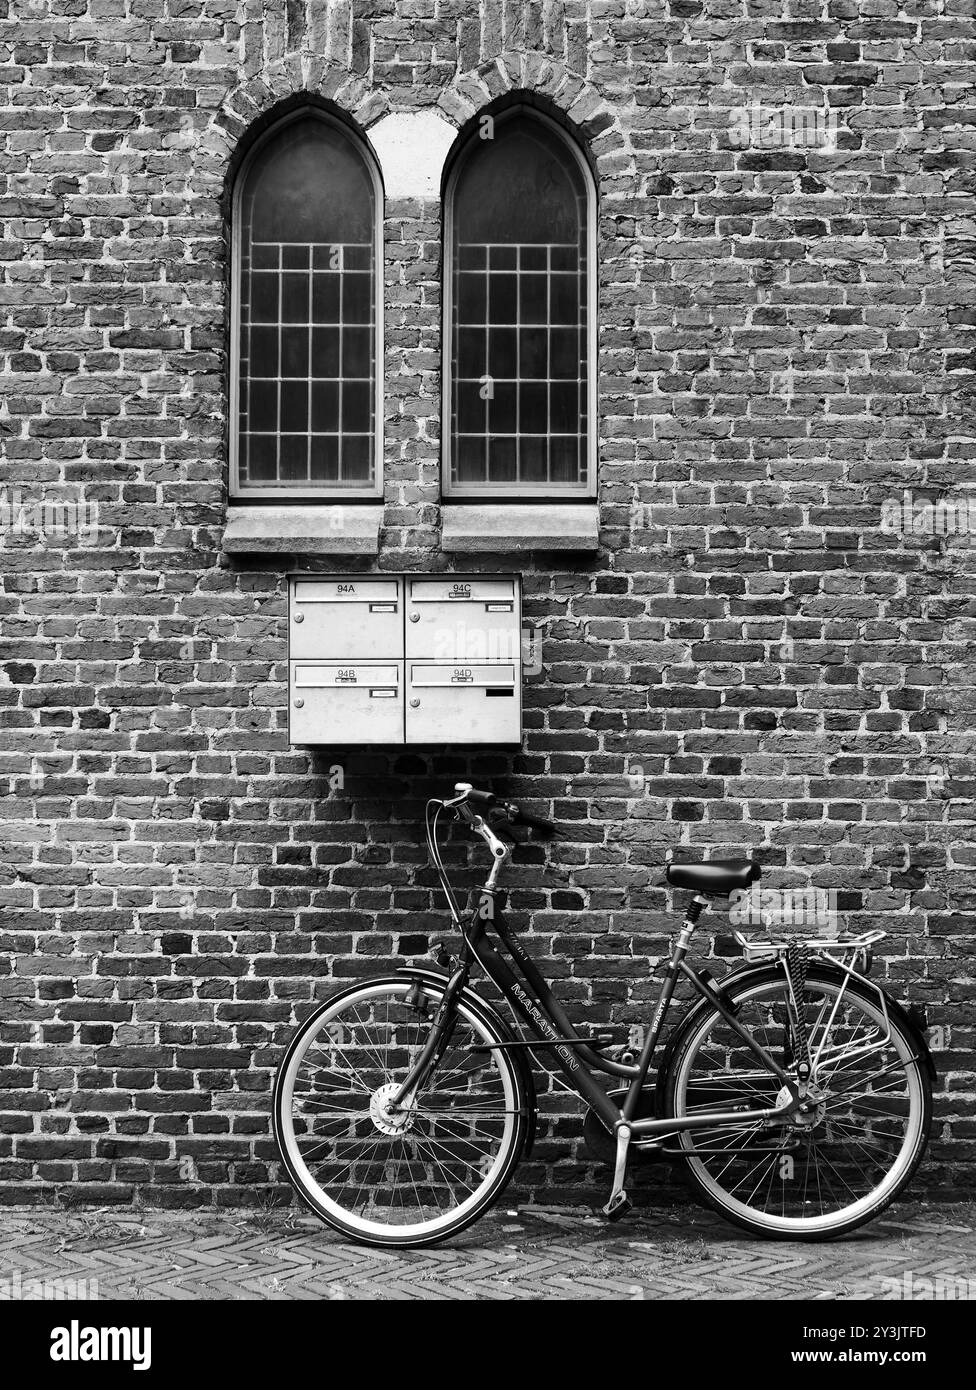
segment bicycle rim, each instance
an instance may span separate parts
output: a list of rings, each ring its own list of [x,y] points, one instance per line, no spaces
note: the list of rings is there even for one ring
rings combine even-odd
[[[683,1132],[680,1139],[690,1175],[709,1202],[738,1223],[773,1234],[824,1237],[854,1228],[886,1205],[908,1181],[920,1158],[926,1138],[927,1095],[912,1043],[872,991],[810,973],[804,1007],[809,1034],[815,1102],[810,1116],[801,1124],[755,1122]],[[781,1084],[761,1066],[720,1014],[708,1012],[692,1029],[675,1062],[670,1113],[680,1117],[697,1111],[768,1108],[782,1102]],[[781,1064],[788,1067],[795,1041],[788,1019],[785,978],[780,976],[736,990],[737,1019]]]
[[[524,1100],[512,1065],[504,1052],[470,1049],[500,1041],[473,1009],[459,1001],[455,1031],[436,1069],[401,1113],[389,1111],[390,1094],[405,1080],[428,1035],[440,990],[422,986],[423,1011],[407,1000],[415,985],[408,980],[354,988],[330,1001],[299,1030],[282,1063],[276,1087],[274,1111],[279,1146],[291,1177],[306,1201],[332,1225],[363,1240],[392,1244],[426,1243],[456,1232],[483,1212],[499,1194],[516,1162],[522,1141]]]

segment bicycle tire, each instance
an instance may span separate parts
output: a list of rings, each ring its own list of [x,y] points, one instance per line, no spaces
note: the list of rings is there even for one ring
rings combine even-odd
[[[729,1194],[697,1155],[694,1133],[682,1131],[677,1140],[688,1179],[704,1202],[739,1227],[769,1239],[816,1241],[841,1237],[873,1219],[897,1198],[911,1180],[924,1156],[932,1124],[932,1085],[925,1062],[898,1006],[893,1003],[887,1015],[895,1050],[905,1073],[911,1119],[891,1170],[873,1192],[830,1215],[787,1217],[769,1212],[760,1214]],[[688,1083],[695,1056],[720,1014],[708,1001],[701,1001],[683,1020],[668,1052],[664,1082],[664,1114],[670,1118],[688,1114]],[[783,971],[776,967],[763,967],[732,978],[722,991],[737,1011],[761,991],[786,985]],[[847,984],[847,996],[877,1022],[883,1017],[875,989],[852,979]],[[810,998],[819,990],[829,994],[839,988],[844,973],[813,964],[806,975]],[[834,1091],[835,1107],[846,1091]],[[714,1108],[714,1100],[706,1098],[702,1108]],[[831,1093],[828,1088],[825,1109],[829,1115]]]
[[[501,1125],[497,1149],[484,1180],[452,1210],[427,1219],[397,1221],[394,1182],[378,1153],[362,1157],[362,1166],[370,1171],[374,1185],[365,1180],[359,1190],[369,1194],[363,1210],[372,1204],[373,1216],[358,1215],[344,1207],[341,1193],[350,1182],[327,1183],[313,1174],[302,1152],[295,1126],[295,1088],[303,1060],[324,1028],[366,1008],[371,1014],[383,999],[395,1000],[402,1015],[410,993],[431,1012],[443,998],[442,986],[396,975],[354,985],[326,1000],[295,1030],[279,1066],[274,1086],[272,1109],[275,1139],[289,1180],[306,1206],[334,1229],[362,1244],[404,1248],[432,1245],[456,1235],[481,1217],[500,1197],[515,1170],[527,1137],[529,1100],[518,1068],[504,1049],[487,1049],[471,1067],[496,1068],[504,1106],[494,1117]],[[439,1141],[420,1131],[423,1116],[415,1119],[414,1157],[388,1158],[388,1167],[396,1163],[396,1178],[404,1165],[421,1207],[420,1193],[446,1187],[443,1174],[450,1176],[452,1163],[472,1164],[448,1153],[444,1146],[472,1145],[470,1091],[467,1108],[448,1111],[432,1106],[432,1113],[462,1130],[442,1130]],[[459,1022],[486,1044],[505,1042],[507,1031],[488,1006],[469,990],[457,1004]],[[367,1126],[379,1133],[371,1099],[368,1122],[364,1110],[350,1111],[346,1133],[330,1133],[316,1147],[343,1142],[381,1145],[389,1139],[388,1153],[395,1154],[397,1140],[405,1151],[411,1130],[374,1139]],[[355,1043],[363,1099],[372,1079],[371,1066],[379,1077],[381,1068],[365,1057],[366,1049]],[[393,1031],[390,1056],[399,1058],[402,1075],[395,1079],[390,1071],[383,1087],[406,1076],[410,1061]],[[444,1059],[427,1081],[423,1094],[431,1096],[443,1074]],[[376,1203],[376,1176],[386,1184],[389,1207]],[[357,1129],[366,1138],[349,1137],[349,1128]],[[418,1192],[417,1165],[425,1168]],[[387,1213],[386,1220],[375,1217],[379,1210]],[[342,1128],[345,1118],[331,1120]],[[416,1024],[418,1040],[424,1025]]]

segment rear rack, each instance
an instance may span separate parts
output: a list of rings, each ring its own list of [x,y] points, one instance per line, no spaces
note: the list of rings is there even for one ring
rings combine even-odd
[[[803,947],[816,954],[827,958],[844,970],[859,970],[866,973],[871,969],[872,947],[887,935],[882,929],[875,929],[858,936],[850,936],[802,938],[798,936],[789,939],[758,941],[750,941],[739,930],[732,933],[741,948],[744,958],[748,961],[780,958],[792,947]]]

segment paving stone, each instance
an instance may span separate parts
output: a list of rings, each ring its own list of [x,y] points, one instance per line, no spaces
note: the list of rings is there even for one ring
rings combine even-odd
[[[455,1243],[427,1250],[379,1251],[347,1244],[313,1219],[286,1214],[248,1215],[153,1213],[142,1222],[115,1222],[108,1213],[7,1212],[0,1235],[0,1279],[19,1271],[21,1279],[96,1280],[98,1298],[276,1300],[305,1299],[394,1300],[398,1299],[797,1300],[885,1299],[891,1295],[886,1279],[968,1280],[968,1297],[976,1297],[976,1205],[944,1209],[916,1204],[848,1239],[823,1245],[767,1244],[736,1233],[715,1217],[690,1210],[685,1217],[642,1211],[629,1215],[626,1228],[588,1222],[586,1209],[554,1213],[520,1209],[516,1233],[509,1217],[490,1214]]]

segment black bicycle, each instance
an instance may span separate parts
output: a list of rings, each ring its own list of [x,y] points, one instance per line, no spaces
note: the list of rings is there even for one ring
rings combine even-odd
[[[496,1202],[533,1139],[537,1111],[531,1058],[559,1073],[589,1108],[587,1127],[605,1142],[614,1177],[604,1215],[616,1219],[630,1206],[623,1186],[630,1150],[657,1150],[681,1162],[703,1199],[736,1224],[768,1238],[813,1240],[840,1236],[876,1216],[909,1182],[923,1155],[931,1125],[933,1068],[923,1022],[868,978],[877,930],[853,939],[740,941],[747,962],[718,983],[685,960],[696,924],[708,902],[756,882],[761,868],[749,860],[667,865],[666,882],[695,894],[673,946],[640,1054],[613,1049],[610,1035],[576,1030],[541,974],[503,918],[498,882],[518,825],[549,834],[554,826],[489,793],[459,783],[452,799],[427,802],[426,827],[431,857],[462,944],[456,957],[440,947],[438,964],[412,966],[339,992],[319,1007],[291,1038],[277,1075],[273,1100],[275,1134],[288,1175],[308,1206],[342,1234],[368,1244],[405,1247],[436,1243],[466,1228]],[[456,818],[481,837],[492,855],[491,871],[468,912],[462,913],[443,864],[437,831],[442,816]],[[650,1070],[677,984],[683,978],[694,988],[694,1001],[672,1032],[651,1085]],[[521,1026],[515,1031],[468,983],[476,962],[497,986]],[[616,1080],[609,1090],[596,1073]]]

